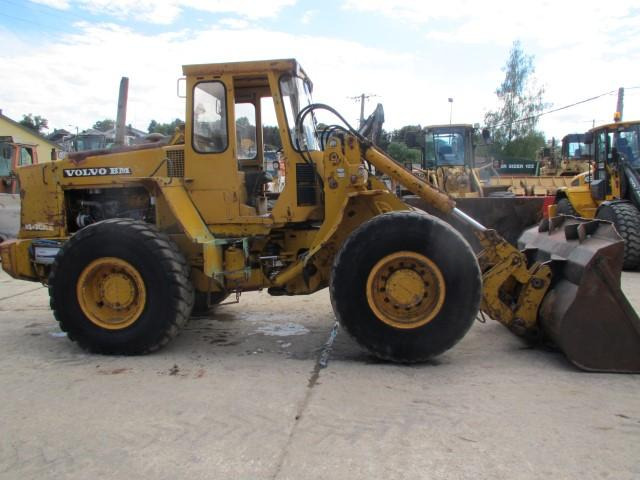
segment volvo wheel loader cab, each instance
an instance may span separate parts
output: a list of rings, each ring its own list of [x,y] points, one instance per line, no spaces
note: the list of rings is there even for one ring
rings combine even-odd
[[[582,180],[575,185],[559,191],[556,199],[557,213],[602,219],[612,222],[625,242],[624,269],[634,270],[640,266],[640,121],[632,121],[603,125],[589,131],[586,135],[586,141],[591,147],[593,154],[590,173],[582,176]]]
[[[545,248],[531,240],[523,253],[457,209],[452,199],[401,167],[354,129],[336,124],[317,134],[313,112],[321,108],[339,115],[329,107],[311,103],[312,83],[295,60],[266,61],[186,66],[186,123],[167,145],[144,145],[107,152],[82,152],[58,163],[23,168],[18,172],[24,189],[20,238],[0,245],[3,267],[12,277],[48,283],[53,313],[70,338],[88,350],[101,353],[136,354],[154,351],[168,342],[188,320],[195,301],[206,307],[232,293],[263,289],[274,295],[305,295],[329,286],[332,306],[341,324],[354,338],[376,356],[393,361],[418,362],[443,352],[462,338],[481,309],[519,335],[538,338],[545,327],[542,317],[570,326],[580,322],[571,307],[578,301],[589,307],[590,298],[579,295],[580,277],[570,279],[563,269],[578,241],[591,251],[578,257],[584,272],[591,272],[594,262],[612,274],[611,291],[620,294],[616,252],[621,252],[617,236],[597,236],[604,222],[591,222],[588,227],[555,225],[556,231],[583,233],[569,238],[562,251],[548,258],[534,253]],[[621,351],[619,336],[630,337],[618,323],[636,321],[635,312],[624,311],[618,318],[602,318],[592,323],[611,332],[605,345],[593,340],[607,361],[582,362],[589,352],[570,350],[569,359],[586,369],[623,371],[640,370],[640,350]],[[478,259],[460,234],[438,218],[413,210],[370,173],[375,170],[400,183],[443,214],[452,214],[471,226],[485,249]],[[277,122],[283,148],[281,156],[286,177],[282,191],[266,203],[262,129],[270,107]],[[554,284],[569,285],[561,294],[555,291]],[[560,346],[568,333],[564,329],[558,336]],[[605,257],[598,254],[605,247],[611,255]],[[552,308],[559,301],[566,308]]]

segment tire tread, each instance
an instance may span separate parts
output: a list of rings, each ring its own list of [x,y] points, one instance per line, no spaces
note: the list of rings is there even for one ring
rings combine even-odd
[[[48,281],[51,310],[62,331],[67,333],[69,339],[79,344],[81,348],[96,353],[129,355],[150,353],[161,348],[177,335],[179,331],[188,321],[194,301],[194,289],[189,277],[189,267],[185,258],[177,247],[166,234],[160,231],[153,225],[136,220],[121,218],[113,218],[96,223],[82,229],[71,237],[63,246],[53,262]],[[66,261],[68,256],[73,254],[74,246],[83,240],[112,229],[118,229],[124,236],[129,232],[138,237],[145,247],[154,254],[162,266],[174,298],[175,314],[173,320],[165,325],[164,330],[153,343],[149,344],[138,350],[132,351],[127,348],[105,347],[85,338],[76,337],[59,311],[56,300],[57,294],[57,276],[61,263]]]

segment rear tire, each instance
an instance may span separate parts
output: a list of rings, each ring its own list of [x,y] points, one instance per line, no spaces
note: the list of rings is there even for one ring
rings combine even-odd
[[[633,204],[625,202],[604,204],[597,209],[596,218],[611,221],[624,241],[624,253],[623,270],[637,270],[640,266],[640,212]]]
[[[449,349],[463,337],[472,324],[478,311],[481,294],[481,273],[474,253],[462,236],[446,223],[432,216],[415,212],[389,212],[375,217],[357,228],[347,239],[334,260],[330,289],[332,305],[339,322],[354,339],[377,357],[397,362],[408,363],[424,361]],[[403,324],[402,316],[405,312],[416,317]],[[395,304],[400,304],[398,311],[401,320],[393,319]],[[398,256],[410,259],[392,266]],[[404,297],[405,303],[395,301]],[[411,286],[412,292],[404,289]],[[434,295],[440,301],[433,301]]]
[[[149,224],[129,219],[109,219],[89,226],[79,231],[66,242],[56,257],[49,278],[50,306],[62,330],[83,348],[94,353],[131,355],[151,352],[160,348],[170,341],[187,322],[193,305],[194,295],[187,264],[182,254],[168,237]]]
[[[578,216],[578,215],[572,204],[570,202],[568,198],[561,198],[557,203],[557,214],[561,215]]]

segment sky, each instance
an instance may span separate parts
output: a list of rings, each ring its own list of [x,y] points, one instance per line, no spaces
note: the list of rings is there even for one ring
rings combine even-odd
[[[0,0],[0,110],[15,121],[30,113],[48,119],[50,128],[84,129],[105,118],[115,118],[120,77],[129,76],[128,124],[145,131],[152,119],[162,123],[184,117],[184,99],[177,97],[176,86],[183,64],[286,58],[297,58],[314,83],[314,101],[330,104],[356,126],[361,105],[352,98],[366,93],[365,114],[372,112],[378,102],[384,105],[387,131],[411,124],[482,123],[485,113],[498,107],[495,92],[505,76],[503,69],[514,41],[519,40],[524,53],[533,56],[536,85],[544,87],[549,111],[595,97],[599,98],[540,117],[538,127],[549,138],[588,130],[591,126],[612,121],[619,87],[625,87],[624,119],[640,119],[640,3],[636,0],[592,1],[449,0],[441,3],[424,0],[231,0]]]

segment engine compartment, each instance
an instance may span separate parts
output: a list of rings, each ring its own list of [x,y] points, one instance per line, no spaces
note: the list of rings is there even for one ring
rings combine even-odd
[[[125,188],[101,188],[69,190],[65,192],[65,200],[67,216],[67,225],[68,233],[73,233],[93,223],[111,218],[129,218],[155,224],[155,217],[154,198],[142,187],[127,187]]]

